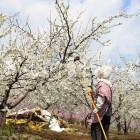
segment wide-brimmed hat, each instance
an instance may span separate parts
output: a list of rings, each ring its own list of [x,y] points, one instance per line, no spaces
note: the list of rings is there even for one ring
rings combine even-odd
[[[108,79],[110,76],[112,72],[112,67],[107,65],[103,65],[103,66],[96,68],[93,72],[95,76],[96,77],[100,79],[103,78],[104,79]]]

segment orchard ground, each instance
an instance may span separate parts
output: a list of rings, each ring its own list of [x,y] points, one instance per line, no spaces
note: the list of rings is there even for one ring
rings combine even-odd
[[[77,126],[73,127],[68,131],[66,131],[59,133],[52,131],[51,131],[48,129],[37,130],[25,129],[25,127],[19,126],[21,127],[16,127],[16,129],[12,130],[12,133],[6,134],[5,132],[5,136],[0,136],[0,140],[12,140],[10,139],[19,140],[91,140],[90,135],[89,127],[87,130],[85,127]],[[140,140],[140,134],[130,133],[126,135],[117,135],[116,131],[112,130],[111,129],[110,136],[110,140]]]

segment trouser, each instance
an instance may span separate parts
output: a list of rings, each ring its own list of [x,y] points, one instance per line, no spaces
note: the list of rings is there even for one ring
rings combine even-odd
[[[91,136],[92,140],[105,140],[105,138],[101,128],[100,123],[92,123],[91,128]],[[105,132],[107,137],[108,140],[109,138],[109,131],[110,121],[111,117],[109,116],[107,116],[105,115],[102,120],[103,121],[101,121]]]

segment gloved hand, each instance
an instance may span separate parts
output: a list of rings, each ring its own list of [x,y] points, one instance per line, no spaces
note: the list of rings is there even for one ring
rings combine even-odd
[[[96,104],[96,108],[94,108],[93,113],[97,113],[102,107],[105,101],[105,97],[98,96],[97,101],[97,102],[93,104]]]
[[[97,108],[97,107],[91,112],[96,113],[100,110]]]

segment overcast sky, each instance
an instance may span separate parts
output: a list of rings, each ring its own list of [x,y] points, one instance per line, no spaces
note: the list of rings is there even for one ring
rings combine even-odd
[[[110,61],[114,63],[118,63],[120,62],[119,57],[119,53],[124,56],[128,59],[132,59],[135,60],[137,56],[137,52],[139,50],[140,52],[140,16],[130,19],[129,21],[125,21],[123,25],[114,29],[113,30],[109,35],[108,37],[112,40],[112,44],[109,47],[103,48],[103,58],[108,62]],[[126,11],[129,13],[135,13],[140,11],[140,0],[71,0],[71,15],[73,18],[77,16],[80,11],[84,11],[84,13],[81,20],[86,21],[90,18],[95,16],[100,20],[104,19],[106,17],[117,14],[121,11]],[[20,12],[20,16],[23,20],[24,19],[29,16],[30,24],[32,25],[33,29],[43,28],[45,27],[47,22],[47,18],[50,14],[50,10],[52,15],[56,15],[54,8],[54,0],[0,0],[0,12],[10,15],[12,15],[15,13]],[[94,53],[96,47],[93,45],[90,48],[91,55],[93,50]]]

